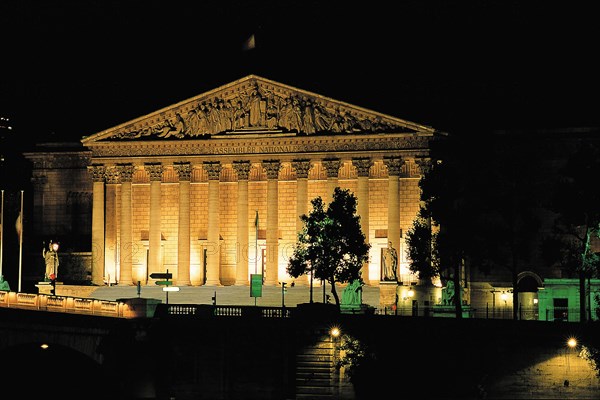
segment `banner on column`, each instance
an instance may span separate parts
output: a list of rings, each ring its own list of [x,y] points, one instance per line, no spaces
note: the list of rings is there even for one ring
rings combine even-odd
[[[251,274],[250,287],[250,297],[262,297],[262,285],[263,283],[262,274]]]

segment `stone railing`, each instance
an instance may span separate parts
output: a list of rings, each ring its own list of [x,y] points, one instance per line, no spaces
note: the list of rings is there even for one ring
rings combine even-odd
[[[45,294],[36,294],[4,291],[0,291],[0,307],[51,312],[57,312],[126,318],[153,317],[154,311],[156,304],[151,300],[141,299],[137,298],[131,299],[124,299],[120,301],[111,301],[86,298],[81,298],[66,296],[56,296]]]

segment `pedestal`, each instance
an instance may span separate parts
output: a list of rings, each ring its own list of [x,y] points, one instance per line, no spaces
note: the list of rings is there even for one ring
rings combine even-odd
[[[38,289],[38,294],[42,294],[51,295],[52,286],[50,281],[41,281],[35,285]],[[58,286],[61,285],[62,287],[63,283],[64,282],[56,282],[56,291],[55,295],[59,294]]]
[[[343,314],[373,314],[375,310],[375,308],[366,304],[354,305],[341,304],[340,307],[340,312]]]
[[[381,281],[379,284],[379,291],[380,295],[379,304],[381,308],[391,309],[396,303],[396,296],[398,285],[398,283],[394,281]]]
[[[432,308],[434,317],[448,317],[452,318],[456,317],[456,311],[454,305],[434,305]],[[471,306],[467,305],[462,305],[462,318],[470,318],[471,314]]]

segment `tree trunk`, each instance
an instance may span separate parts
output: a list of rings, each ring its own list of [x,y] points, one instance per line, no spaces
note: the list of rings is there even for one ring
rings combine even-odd
[[[518,286],[518,275],[516,267],[516,265],[513,269],[512,276],[513,296],[513,319],[518,321],[519,317],[519,300],[518,293],[519,295]]]
[[[454,298],[455,310],[456,318],[461,319],[462,317],[462,288],[460,276],[461,269],[459,264],[455,269],[455,272],[453,278],[455,290]]]
[[[340,310],[341,310],[340,306],[340,302],[339,297],[336,290],[335,284],[335,280],[332,279],[330,282],[331,286],[331,292],[335,300],[335,303],[339,311]]]

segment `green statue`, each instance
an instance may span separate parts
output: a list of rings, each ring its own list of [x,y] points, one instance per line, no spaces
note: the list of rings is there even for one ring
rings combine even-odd
[[[0,275],[0,291],[10,291],[10,286],[8,282],[8,281],[5,280],[3,275]]]
[[[362,290],[363,282],[359,279],[355,279],[350,282],[343,290],[342,295],[341,304],[346,305],[358,305],[362,304]]]

